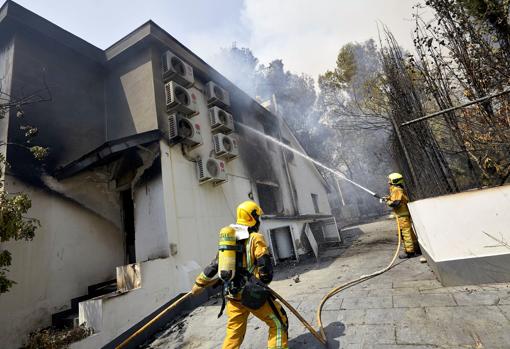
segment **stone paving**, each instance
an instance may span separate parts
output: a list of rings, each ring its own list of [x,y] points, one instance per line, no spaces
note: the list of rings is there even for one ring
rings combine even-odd
[[[410,260],[401,261],[387,273],[339,293],[326,304],[322,317],[328,337],[328,348],[375,348],[394,349],[467,348],[510,348],[510,284],[495,284],[455,287],[442,287],[428,266],[419,262],[418,257]],[[342,232],[345,244],[342,248],[328,252],[318,264],[312,258],[296,265],[288,264],[280,267],[271,286],[297,308],[307,320],[315,326],[315,310],[325,293],[339,284],[384,267],[390,260],[395,247],[394,221],[385,219],[379,221],[351,228]],[[225,331],[226,315],[217,320],[220,303],[219,299],[212,299],[204,306],[198,308],[187,317],[161,332],[148,347],[160,349],[197,349],[220,348]],[[289,349],[323,348],[288,310],[290,322],[289,337]],[[247,333],[242,348],[261,349],[266,347],[267,330],[265,324],[250,316]],[[299,274],[299,283],[293,280]]]

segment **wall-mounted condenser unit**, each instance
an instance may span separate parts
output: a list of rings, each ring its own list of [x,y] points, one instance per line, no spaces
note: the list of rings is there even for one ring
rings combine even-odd
[[[214,148],[215,153],[215,157],[219,159],[224,159],[225,161],[229,161],[235,158],[239,155],[238,146],[238,142],[234,137],[219,133],[213,136]]]
[[[216,107],[209,108],[209,117],[211,129],[212,133],[222,132],[220,133],[228,134],[234,131],[234,121],[232,115],[224,110],[220,108],[215,106]]]
[[[198,146],[202,144],[202,140],[200,124],[199,124],[192,119],[189,119],[179,113],[174,113],[169,116],[168,122],[169,130],[169,140],[170,144],[174,144],[181,143],[185,144],[191,148]]]
[[[162,56],[162,60],[163,78],[164,82],[174,81],[183,86],[189,88],[194,84],[194,79],[193,68],[188,64],[178,57],[171,52],[167,50]]]
[[[224,162],[213,158],[206,158],[208,159],[199,158],[197,161],[197,174],[200,185],[201,184],[208,182],[218,185],[227,182],[227,175]]]
[[[227,91],[215,83],[211,81],[206,84],[206,92],[207,102],[208,106],[213,106],[213,105],[221,107],[226,107],[230,106],[230,97],[228,91]]]
[[[165,96],[166,108],[168,112],[177,111],[181,113],[186,116],[190,117],[198,113],[198,109],[196,97],[194,93],[188,90],[182,86],[173,81],[171,81],[165,84]]]

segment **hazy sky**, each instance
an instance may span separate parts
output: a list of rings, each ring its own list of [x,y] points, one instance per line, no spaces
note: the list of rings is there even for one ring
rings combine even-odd
[[[221,47],[229,47],[234,41],[239,46],[250,47],[263,64],[275,58],[282,58],[287,69],[297,73],[304,72],[314,77],[333,66],[339,49],[343,44],[353,41],[363,41],[371,37],[377,38],[377,23],[384,23],[391,29],[404,47],[411,47],[412,16],[412,6],[417,0],[177,0],[147,0],[143,1],[123,0],[17,0],[15,1],[74,34],[101,48],[106,48],[149,19],[154,21],[194,52],[212,64]]]

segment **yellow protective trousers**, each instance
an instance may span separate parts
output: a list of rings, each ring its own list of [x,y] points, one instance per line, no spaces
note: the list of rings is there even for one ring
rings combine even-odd
[[[407,253],[415,253],[418,248],[418,244],[417,239],[412,227],[411,220],[410,216],[402,216],[397,218],[398,220],[399,234],[401,234],[405,251]]]
[[[226,331],[226,336],[223,343],[222,349],[239,349],[243,341],[246,332],[248,317],[250,312],[269,326],[268,344],[267,349],[288,349],[288,319],[281,305],[273,299],[272,301],[280,316],[276,315],[268,301],[260,308],[255,310],[243,306],[240,302],[229,299],[226,308],[228,319]],[[280,318],[284,323],[279,320]]]

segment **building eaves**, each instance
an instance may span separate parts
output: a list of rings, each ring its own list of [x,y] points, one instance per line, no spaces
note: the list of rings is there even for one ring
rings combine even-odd
[[[141,133],[107,142],[76,160],[58,169],[53,175],[59,180],[73,176],[81,172],[96,166],[102,165],[107,163],[121,153],[129,149],[159,141],[162,136],[161,131],[156,130]]]
[[[261,105],[254,99],[242,90],[198,56],[150,19],[149,21],[145,23],[121,39],[105,50],[106,60],[110,61],[115,59],[131,49],[146,42],[154,42],[162,48],[167,48],[184,60],[189,64],[193,66],[195,75],[205,80],[212,80],[219,84],[237,98],[243,100],[243,102],[255,112],[264,116],[273,119],[276,123],[276,116]]]
[[[0,9],[0,31],[7,26],[11,26],[20,25],[41,33],[46,36],[55,40],[85,56],[99,63],[104,63],[105,59],[104,55],[104,51],[73,34],[54,24],[49,21],[25,8],[11,0],[7,0]]]

